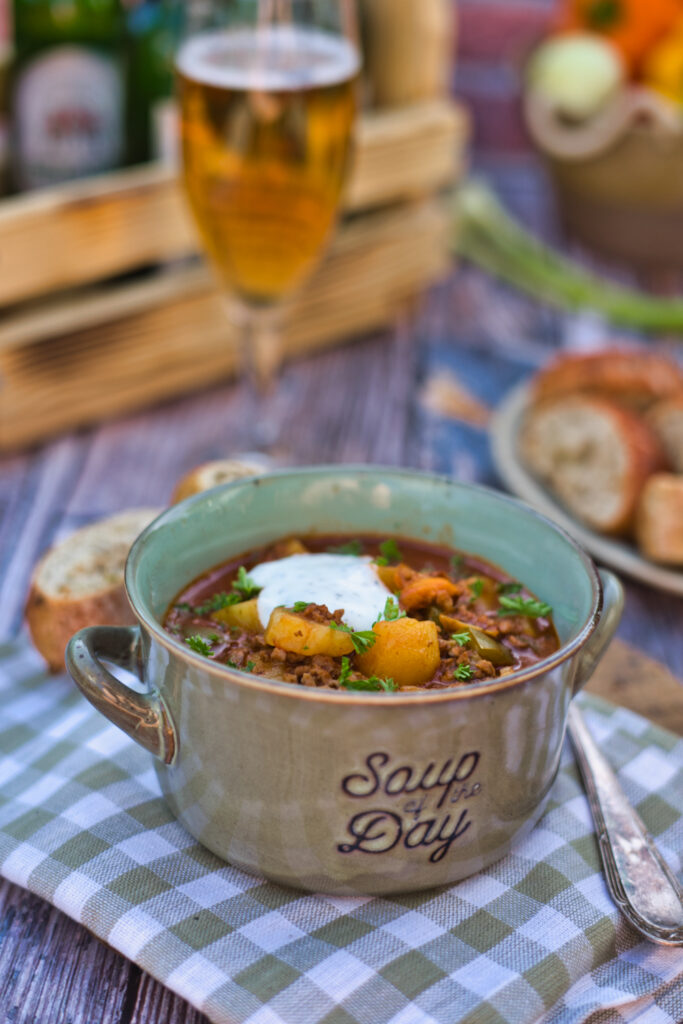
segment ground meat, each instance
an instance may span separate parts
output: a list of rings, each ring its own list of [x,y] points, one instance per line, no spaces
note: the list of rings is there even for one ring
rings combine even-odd
[[[344,609],[337,609],[332,614],[326,605],[310,604],[300,614],[305,618],[310,621],[322,624],[329,624],[333,622],[339,625],[343,622]]]
[[[355,543],[367,556],[383,555],[381,579],[399,598],[400,611],[418,620],[432,619],[440,629],[439,641],[440,665],[424,689],[440,689],[485,681],[531,665],[559,648],[552,623],[542,618],[535,620],[513,613],[500,615],[499,595],[503,584],[515,582],[474,556],[457,556],[454,564],[444,551],[435,550],[425,562],[426,551],[411,552],[407,542],[407,556],[421,567],[417,569],[400,560],[399,564],[385,565],[386,557],[376,539]],[[192,647],[213,660],[256,675],[314,688],[340,689],[343,670],[345,686],[366,678],[356,670],[354,654],[344,659],[293,653],[265,644],[264,629],[252,635],[212,617],[212,609],[221,607],[215,596],[232,592],[240,563],[234,559],[191,584],[166,613],[165,627],[181,639],[198,640]],[[286,539],[240,559],[248,574],[250,566],[275,558],[282,558],[308,551],[336,550],[343,538],[322,538]],[[479,654],[474,642],[459,644],[451,638],[467,627],[477,627],[504,644],[513,657],[513,665],[498,668]],[[297,613],[309,622],[326,626],[343,624],[344,610],[311,603]],[[467,679],[457,679],[455,673],[465,665],[470,669]],[[518,584],[514,592],[526,593]],[[421,686],[410,686],[407,690],[421,690]]]

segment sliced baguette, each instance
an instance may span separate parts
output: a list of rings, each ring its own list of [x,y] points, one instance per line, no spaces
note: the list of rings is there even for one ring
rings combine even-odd
[[[207,462],[193,469],[178,482],[172,497],[172,504],[177,503],[191,496],[220,485],[248,477],[260,475],[267,471],[265,463],[226,459]]]
[[[127,599],[123,582],[125,562],[132,543],[147,525],[158,515],[160,510],[136,509],[118,514],[77,531],[47,551],[34,569],[26,610],[26,618],[33,643],[54,672],[63,671],[65,647],[71,636],[85,626],[102,624],[119,625],[132,624],[135,620]]]
[[[660,439],[672,468],[678,473],[683,474],[683,390],[678,395],[658,403],[650,410],[647,417],[650,425]]]
[[[629,350],[612,347],[588,354],[566,354],[559,357],[537,374],[534,384],[534,399],[539,402],[569,394],[581,393],[602,396],[634,409],[642,410],[659,400],[672,396],[683,389],[683,369],[670,358],[650,351]]]
[[[637,541],[644,555],[654,561],[683,566],[683,475],[656,474],[647,481],[638,506],[637,523]]]
[[[648,477],[667,465],[658,438],[638,416],[605,399],[584,395],[575,395],[544,402],[532,408],[522,428],[520,443],[522,458],[531,471],[549,488],[569,511],[593,529],[613,535],[628,534],[633,530],[636,509],[641,491]]]

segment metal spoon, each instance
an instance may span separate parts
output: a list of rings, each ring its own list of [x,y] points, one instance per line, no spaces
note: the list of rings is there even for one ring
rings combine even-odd
[[[630,924],[648,940],[662,945],[683,946],[683,889],[661,855],[639,816],[630,804],[611,768],[603,756],[588,729],[580,711],[573,702],[569,712],[568,728],[588,797],[599,843],[599,849],[609,890],[615,902]]]

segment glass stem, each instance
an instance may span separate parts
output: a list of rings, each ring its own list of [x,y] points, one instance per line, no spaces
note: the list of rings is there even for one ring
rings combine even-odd
[[[276,307],[249,307],[242,304],[230,303],[229,314],[237,332],[242,383],[242,393],[244,444],[253,451],[269,451],[278,439],[277,394],[278,377],[282,359],[282,311]]]

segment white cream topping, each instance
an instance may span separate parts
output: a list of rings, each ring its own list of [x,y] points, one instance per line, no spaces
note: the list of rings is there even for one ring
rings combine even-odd
[[[258,597],[258,612],[262,625],[267,626],[273,610],[277,607],[291,608],[296,602],[303,601],[327,606],[330,612],[344,608],[343,621],[355,631],[370,630],[384,610],[387,598],[391,593],[380,580],[369,556],[357,557],[322,553],[324,554],[300,554],[258,565],[248,572],[256,585],[263,588]]]

